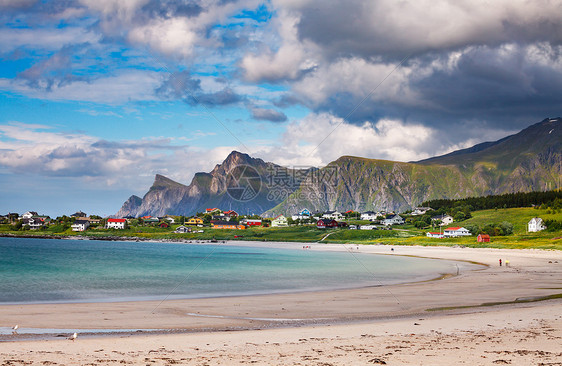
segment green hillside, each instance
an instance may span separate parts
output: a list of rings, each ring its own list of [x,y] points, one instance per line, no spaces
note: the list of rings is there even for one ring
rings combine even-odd
[[[527,223],[534,217],[539,217],[545,220],[553,220],[562,221],[562,211],[555,212],[555,210],[528,208],[507,208],[509,209],[485,210],[472,212],[473,218],[461,222],[459,225],[468,225],[475,224],[481,227],[491,223],[500,223],[504,221],[510,222],[514,227],[514,235],[523,235],[527,234]],[[530,233],[531,236],[539,234]]]

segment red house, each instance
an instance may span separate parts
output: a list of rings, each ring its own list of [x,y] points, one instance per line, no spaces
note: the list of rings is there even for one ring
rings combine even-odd
[[[480,242],[490,242],[490,236],[486,234],[479,234],[477,238],[477,241]]]
[[[336,220],[330,219],[319,219],[317,223],[317,228],[321,229],[332,228],[338,227],[338,224]]]
[[[236,211],[232,210],[228,210],[223,213],[225,216],[234,217],[240,216],[239,215]]]
[[[240,223],[245,225],[248,226],[261,226],[262,224],[262,220],[260,219],[245,219],[240,222]]]

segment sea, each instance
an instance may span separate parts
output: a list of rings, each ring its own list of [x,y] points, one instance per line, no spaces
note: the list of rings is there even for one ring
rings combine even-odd
[[[204,244],[116,241],[10,238],[0,237],[0,304],[98,302],[181,299],[330,290],[384,285],[427,280],[446,274],[453,274],[471,267],[469,263],[393,255],[378,255],[363,253],[354,248],[347,251],[323,251],[316,246],[306,249],[309,244],[287,248],[260,246],[235,245],[218,243]]]

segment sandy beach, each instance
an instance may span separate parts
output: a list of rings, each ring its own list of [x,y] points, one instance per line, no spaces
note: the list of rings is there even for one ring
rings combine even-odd
[[[478,270],[459,270],[459,274],[438,280],[397,285],[332,291],[205,299],[104,303],[9,305],[0,306],[0,327],[20,326],[20,335],[4,335],[0,344],[0,359],[3,365],[30,364],[166,364],[222,365],[246,363],[264,364],[339,365],[375,364],[414,365],[456,364],[487,365],[505,364],[524,365],[562,365],[562,298],[553,296],[562,293],[562,253],[556,251],[419,247],[363,246],[316,244],[309,250],[340,250],[391,255],[407,255],[484,263]],[[66,340],[66,332],[56,332],[38,337],[25,332],[25,328],[47,328],[79,332],[77,341]],[[134,330],[159,330],[155,332],[126,332],[111,334],[87,334],[93,329]],[[303,246],[301,244],[268,244],[273,245]],[[499,258],[505,264],[499,267]]]

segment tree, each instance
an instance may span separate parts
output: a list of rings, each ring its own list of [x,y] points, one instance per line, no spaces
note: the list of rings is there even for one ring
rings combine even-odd
[[[454,221],[464,221],[466,218],[466,216],[464,212],[462,211],[458,211],[454,216]]]
[[[511,235],[513,232],[513,225],[510,223],[506,221],[503,221],[499,226],[503,235]]]

